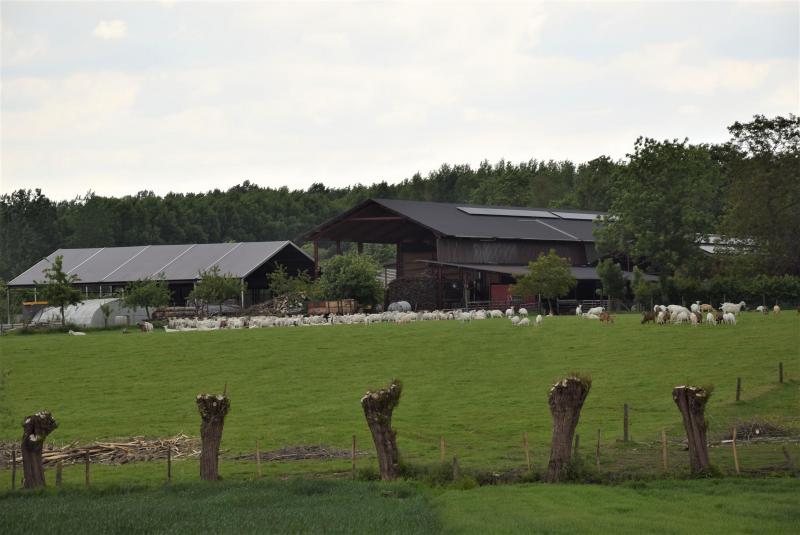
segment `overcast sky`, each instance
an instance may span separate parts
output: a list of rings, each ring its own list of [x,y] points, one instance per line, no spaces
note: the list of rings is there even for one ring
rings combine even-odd
[[[605,154],[622,159],[638,135],[713,143],[727,139],[726,126],[757,113],[769,115],[797,113],[800,107],[799,38],[800,3],[462,3],[183,3],[179,2],[0,3],[2,29],[2,191],[40,187],[51,197],[64,200],[89,191],[118,196],[148,189],[160,194],[226,188],[246,180],[265,186],[303,188],[317,181],[334,187],[385,180],[392,182],[451,163],[477,164],[482,160],[570,159],[579,162]]]

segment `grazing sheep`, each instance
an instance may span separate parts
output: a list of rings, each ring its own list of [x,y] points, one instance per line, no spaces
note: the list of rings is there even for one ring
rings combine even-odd
[[[520,326],[528,326],[530,325],[530,321],[528,317],[524,317],[515,325]]]
[[[776,304],[773,307],[773,311],[775,314],[779,314],[781,311],[780,305]]]
[[[74,331],[70,329],[68,333],[73,336],[85,336],[86,334],[87,333]]]
[[[647,311],[646,311],[642,313],[642,319],[641,324],[645,324],[649,322],[653,322],[655,324],[656,319],[656,315],[655,312]]]
[[[736,316],[732,312],[728,312],[723,314],[723,322],[726,324],[732,325],[736,325]]]
[[[535,321],[535,326],[537,326],[537,327],[541,325],[543,321],[543,316],[540,314],[536,316]]]
[[[727,302],[722,304],[720,307],[723,313],[733,313],[734,315],[738,315],[743,307],[744,309],[746,305],[744,301],[737,304]]]
[[[518,313],[520,316],[524,316],[526,317],[528,316],[528,312],[527,309],[523,308],[519,308]]]
[[[714,314],[711,312],[707,312],[706,315],[706,324],[709,325],[715,326],[716,324],[716,320]]]

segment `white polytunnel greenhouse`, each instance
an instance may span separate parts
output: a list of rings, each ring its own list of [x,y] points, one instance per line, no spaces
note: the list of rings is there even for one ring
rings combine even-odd
[[[101,328],[107,325],[132,325],[147,318],[144,308],[135,310],[123,306],[119,298],[107,298],[105,299],[89,299],[79,304],[66,307],[64,312],[66,323],[75,325],[85,328]],[[36,313],[31,323],[61,323],[61,313],[59,307],[47,307]],[[106,318],[100,306],[108,303],[111,312]]]

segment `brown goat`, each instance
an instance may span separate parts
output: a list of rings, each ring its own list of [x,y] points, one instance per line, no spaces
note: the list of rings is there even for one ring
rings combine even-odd
[[[614,323],[614,318],[609,313],[605,312],[601,312],[599,315],[599,318],[601,322]]]
[[[651,322],[655,323],[656,316],[655,312],[651,311],[645,311],[642,315],[642,319],[641,324],[645,324],[649,322]]]

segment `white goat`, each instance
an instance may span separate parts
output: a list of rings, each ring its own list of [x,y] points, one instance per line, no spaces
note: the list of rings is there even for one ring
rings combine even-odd
[[[735,314],[731,312],[728,312],[723,314],[723,322],[726,324],[732,325],[736,325],[736,318]]]
[[[506,309],[505,314],[506,317],[509,318],[513,316],[514,315],[514,311],[513,307],[511,308]]]
[[[525,316],[526,317],[528,316],[528,312],[527,309],[523,308],[521,308],[518,310],[518,314],[521,316]]]
[[[543,316],[540,314],[536,316],[535,321],[535,326],[537,326],[537,327],[541,325],[543,321]]]
[[[85,336],[86,334],[87,333],[74,331],[73,330],[69,330],[69,335],[76,336]]]
[[[716,326],[716,321],[713,313],[709,311],[706,315],[706,324],[714,326]]]
[[[512,325],[516,325],[515,326],[519,324],[521,320],[520,319],[518,316],[512,316],[510,320]]]
[[[746,306],[744,301],[737,304],[727,302],[723,303],[720,307],[723,313],[731,313],[737,315],[740,313],[742,308]]]
[[[577,316],[581,316],[582,312],[582,307],[583,306],[579,305],[576,307],[575,314]]]
[[[521,319],[520,320],[516,325],[519,326],[528,326],[530,325],[530,321],[528,317],[525,317]]]
[[[604,311],[604,307],[600,306],[598,307],[594,307],[589,309],[587,313],[587,314],[598,315],[602,312]]]

